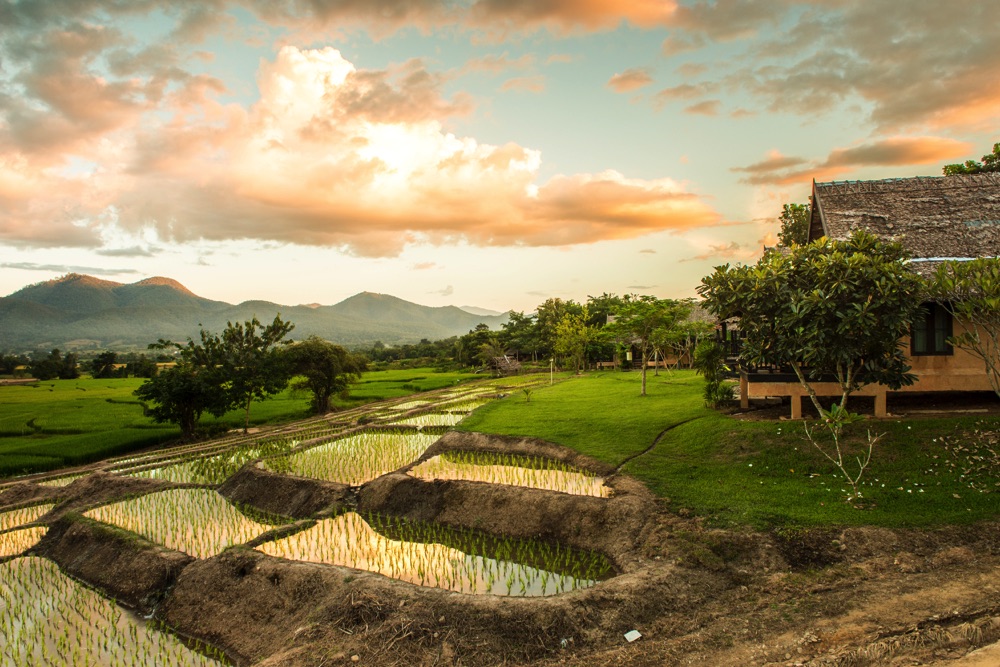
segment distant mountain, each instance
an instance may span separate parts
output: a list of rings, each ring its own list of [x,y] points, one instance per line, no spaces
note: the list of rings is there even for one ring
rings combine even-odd
[[[464,334],[482,322],[497,330],[507,316],[474,314],[453,306],[441,307],[422,306],[388,295],[363,292],[330,307],[316,304],[289,306],[263,301],[249,301],[234,305],[197,296],[174,279],[155,277],[127,285],[74,273],[56,279],[31,285],[0,299],[0,349],[22,350],[57,347],[69,349],[79,346],[119,349],[142,347],[161,338],[180,341],[197,336],[200,327],[218,333],[231,321],[246,321],[255,316],[262,322],[270,322],[276,314],[296,325],[291,337],[298,340],[313,334],[345,345],[369,344],[378,339],[389,345]]]
[[[483,316],[506,316],[507,312],[500,312],[478,307],[465,305],[467,306],[459,306],[460,309],[471,314]]]

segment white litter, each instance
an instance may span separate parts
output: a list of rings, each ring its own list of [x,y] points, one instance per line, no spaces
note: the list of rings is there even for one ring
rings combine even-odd
[[[636,641],[642,637],[641,633],[636,630],[632,630],[624,634],[625,639],[630,643]]]

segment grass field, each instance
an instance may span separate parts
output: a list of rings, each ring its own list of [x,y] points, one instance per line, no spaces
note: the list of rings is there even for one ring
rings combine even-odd
[[[676,510],[684,508],[709,518],[712,524],[791,528],[820,525],[930,526],[973,522],[1000,516],[1000,460],[988,465],[989,451],[971,432],[980,427],[997,428],[1000,424],[983,424],[975,417],[873,421],[852,426],[852,440],[864,438],[866,427],[884,435],[863,480],[866,509],[856,509],[844,502],[846,487],[837,471],[805,438],[801,422],[743,421],[704,408],[701,396],[703,380],[687,370],[649,378],[648,396],[639,396],[639,373],[594,373],[535,390],[529,403],[519,394],[483,407],[462,422],[458,429],[538,437],[565,445],[616,466],[642,480]],[[661,439],[647,452],[660,433]]]
[[[0,386],[0,477],[50,470],[87,463],[179,438],[179,429],[170,424],[157,424],[143,415],[142,407],[132,393],[144,379],[116,379],[96,380],[83,378],[75,380],[52,380],[29,385]],[[480,376],[467,373],[438,373],[430,368],[404,371],[383,371],[368,373],[353,387],[349,399],[337,401],[337,407],[342,408],[449,386]],[[308,415],[309,397],[306,393],[287,390],[269,400],[254,403],[251,409],[251,424],[258,425],[302,418]],[[240,428],[243,424],[242,413],[238,410],[216,418],[205,414],[201,424],[208,428]]]

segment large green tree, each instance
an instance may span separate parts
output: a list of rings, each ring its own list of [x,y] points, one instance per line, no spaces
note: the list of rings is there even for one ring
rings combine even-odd
[[[342,347],[311,335],[307,340],[290,345],[285,352],[291,371],[299,378],[293,381],[293,389],[310,391],[312,395],[311,408],[315,414],[324,414],[330,411],[332,398],[346,393],[351,383],[360,379],[361,375],[367,368],[364,358],[350,353]]]
[[[789,365],[821,414],[825,414],[811,383],[831,376],[841,386],[840,409],[845,410],[849,395],[859,387],[874,382],[896,389],[914,382],[900,344],[918,308],[924,288],[922,280],[903,265],[908,255],[899,243],[882,241],[864,231],[857,231],[846,241],[823,238],[803,246],[793,246],[788,253],[768,253],[754,266],[719,266],[698,288],[708,310],[721,319],[738,316],[743,342],[741,357],[748,365]]]
[[[781,225],[778,236],[780,245],[786,247],[805,244],[808,240],[810,218],[811,212],[808,204],[784,204],[779,220]]]
[[[585,307],[581,314],[566,313],[556,327],[554,351],[556,355],[571,362],[578,374],[582,371],[585,363],[587,350],[590,342],[594,335],[594,329],[587,324],[588,314]]]
[[[981,162],[977,161],[971,159],[959,164],[948,164],[943,167],[943,171],[944,175],[972,174],[986,172],[995,172],[1000,171],[1000,143],[995,143],[992,152],[983,156]]]
[[[657,340],[665,336],[667,331],[676,327],[690,314],[691,307],[689,303],[668,299],[661,299],[646,295],[626,295],[614,321],[604,326],[603,335],[638,348],[641,359],[641,395],[645,396],[647,392],[647,366],[657,348]]]
[[[153,404],[146,407],[148,415],[159,423],[175,423],[180,427],[183,439],[191,439],[195,437],[200,418],[206,411],[219,417],[232,407],[232,400],[226,389],[226,378],[223,368],[222,340],[216,335],[201,329],[199,343],[189,338],[185,345],[162,339],[149,345],[150,349],[173,350],[177,361],[161,370],[135,390],[134,394],[141,400]]]
[[[954,318],[962,323],[965,330],[950,339],[951,344],[972,354],[982,360],[993,390],[1000,396],[1000,258],[980,258],[966,262],[946,262],[939,266],[933,281],[933,293]]]
[[[263,400],[283,390],[288,385],[289,375],[280,352],[280,346],[290,344],[284,338],[294,328],[294,324],[282,320],[279,313],[269,325],[262,325],[255,316],[249,321],[234,323],[228,322],[221,339],[222,364],[227,384],[226,390],[233,404],[244,410],[244,432],[248,431],[251,405],[254,400]]]

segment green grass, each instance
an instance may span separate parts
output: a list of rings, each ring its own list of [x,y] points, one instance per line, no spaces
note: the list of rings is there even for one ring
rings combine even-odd
[[[53,380],[35,384],[0,387],[0,477],[46,471],[95,461],[177,439],[181,432],[171,424],[157,424],[143,415],[143,408],[131,393],[145,381],[141,379]],[[439,373],[430,368],[404,371],[380,371],[365,374],[359,384],[352,387],[350,398],[336,405],[342,408],[454,385],[465,380],[483,377],[467,373]],[[287,390],[270,399],[252,404],[250,425],[282,422],[307,417],[309,408],[309,393]],[[243,427],[243,411],[235,410],[219,418],[206,414],[201,421],[204,428],[231,429]]]
[[[1000,516],[1000,460],[991,468],[975,463],[983,451],[971,434],[981,420],[971,417],[874,421],[853,425],[851,446],[856,448],[867,427],[884,435],[863,480],[866,509],[855,509],[846,503],[840,474],[805,438],[802,423],[740,421],[702,407],[702,378],[685,371],[649,379],[648,397],[639,396],[639,373],[596,373],[535,390],[529,403],[516,395],[477,410],[458,427],[467,430],[538,437],[562,444],[616,466],[627,462],[622,469],[643,481],[675,509],[684,508],[709,518],[715,525],[749,525],[760,528],[866,524],[893,527],[919,527],[967,523]],[[648,453],[642,454],[661,432],[663,437]],[[966,472],[976,465],[984,469],[977,472]]]

